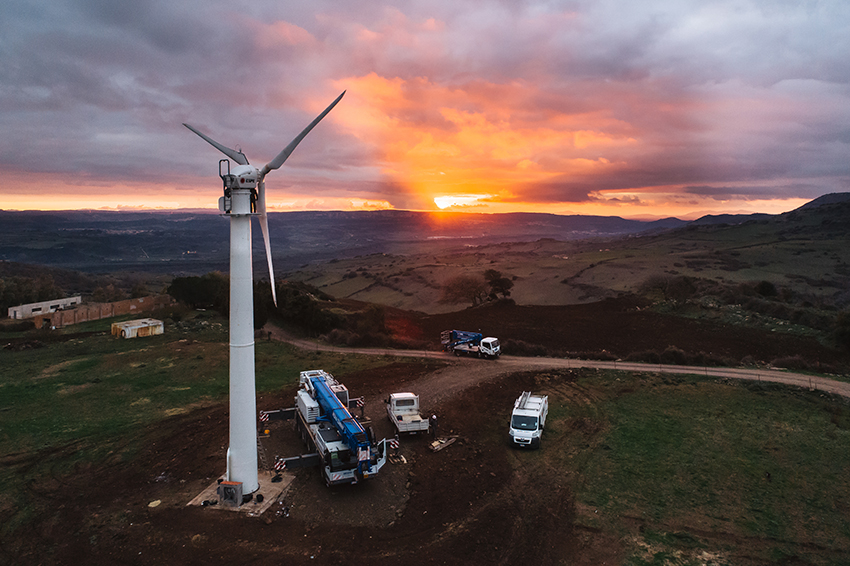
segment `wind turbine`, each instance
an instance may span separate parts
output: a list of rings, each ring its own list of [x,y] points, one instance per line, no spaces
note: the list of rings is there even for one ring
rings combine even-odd
[[[273,159],[261,169],[251,165],[244,153],[227,147],[215,141],[187,123],[182,124],[238,164],[231,171],[229,160],[219,160],[219,173],[224,185],[224,195],[219,200],[219,210],[230,219],[231,232],[230,243],[230,319],[229,323],[230,385],[230,426],[226,481],[241,482],[243,494],[253,493],[259,488],[257,457],[256,403],[254,340],[251,216],[257,214],[264,241],[273,297],[276,306],[276,294],[269,236],[265,194],[265,176],[282,165],[301,141],[334,107],[344,96],[345,90]]]

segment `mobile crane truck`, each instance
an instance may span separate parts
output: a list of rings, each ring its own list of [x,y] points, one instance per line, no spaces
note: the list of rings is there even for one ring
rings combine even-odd
[[[500,343],[497,337],[483,337],[482,333],[457,330],[446,330],[441,332],[441,344],[444,351],[453,352],[456,356],[465,355],[472,355],[481,358],[494,359],[500,356],[501,352]]]
[[[296,408],[265,412],[264,416],[270,420],[294,418],[297,429],[308,448],[316,451],[311,454],[282,459],[287,466],[298,467],[310,465],[319,465],[327,485],[352,484],[375,476],[387,461],[387,439],[376,442],[372,427],[365,428],[349,411],[348,390],[329,373],[321,369],[300,372],[299,389],[295,398]]]

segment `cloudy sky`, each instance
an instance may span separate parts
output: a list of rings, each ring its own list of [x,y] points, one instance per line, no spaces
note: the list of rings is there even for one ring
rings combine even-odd
[[[267,181],[269,207],[275,210],[395,208],[421,210],[449,208],[479,212],[531,211],[649,217],[675,215],[685,219],[717,212],[783,212],[825,193],[850,191],[850,3],[845,0],[641,0],[411,0],[387,4],[375,1],[205,0],[11,0],[0,4],[0,209],[135,208],[215,208],[221,189],[217,161],[223,156],[180,124],[186,121],[226,146],[241,148],[253,164],[264,165],[344,89],[345,98]]]

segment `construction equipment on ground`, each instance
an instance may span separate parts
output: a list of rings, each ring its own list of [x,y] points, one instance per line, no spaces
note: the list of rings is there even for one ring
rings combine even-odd
[[[467,355],[476,356],[480,358],[495,359],[501,355],[501,347],[498,338],[492,337],[485,337],[479,332],[475,332],[456,330],[446,330],[441,332],[441,344],[444,351],[453,352],[456,356]]]
[[[374,477],[387,460],[387,438],[377,442],[372,427],[366,427],[349,412],[350,403],[357,404],[358,400],[349,399],[348,390],[329,373],[321,369],[300,372],[300,386],[295,398],[296,407],[264,412],[262,417],[268,420],[280,420],[295,419],[296,428],[311,453],[279,460],[289,468],[319,465],[327,486],[341,484],[355,484],[362,480]]]

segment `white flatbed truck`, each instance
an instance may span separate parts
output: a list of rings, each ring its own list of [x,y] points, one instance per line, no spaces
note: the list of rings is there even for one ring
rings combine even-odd
[[[389,398],[386,401],[386,405],[388,417],[399,433],[406,433],[415,434],[421,432],[427,433],[429,430],[429,420],[420,415],[419,399],[418,395],[408,392],[390,394]]]

